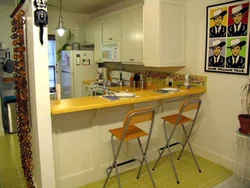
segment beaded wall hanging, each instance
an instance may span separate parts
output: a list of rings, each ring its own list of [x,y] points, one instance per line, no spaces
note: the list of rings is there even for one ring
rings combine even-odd
[[[16,92],[15,93],[17,101],[16,108],[17,118],[16,116],[17,123],[18,129],[17,127],[18,133],[18,140],[20,144],[21,155],[21,159],[22,167],[24,171],[24,175],[27,182],[27,188],[35,188],[33,180],[33,175],[32,171],[34,167],[32,164],[33,159],[32,156],[31,145],[32,147],[31,140],[31,136],[30,134],[31,130],[30,125],[28,95],[28,86],[26,64],[25,57],[26,59],[25,50],[26,50],[25,43],[25,34],[24,30],[26,21],[24,16],[25,14],[24,10],[19,10],[13,18],[11,22],[12,28],[12,32],[11,39],[13,39],[14,53],[13,57],[14,61],[14,74],[13,74],[15,86],[14,88]]]

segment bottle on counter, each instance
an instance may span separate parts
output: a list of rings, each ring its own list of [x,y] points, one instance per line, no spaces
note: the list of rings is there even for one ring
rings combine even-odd
[[[131,73],[130,82],[130,87],[135,87],[133,86],[134,84],[133,85],[134,81],[134,73]]]
[[[140,77],[140,75],[136,73],[134,76],[135,86],[136,88],[139,87]]]
[[[122,81],[123,83],[122,77],[122,73],[120,71],[120,75],[119,84],[121,86],[123,85]]]
[[[145,82],[143,74],[140,74],[140,88],[143,89],[145,88]]]

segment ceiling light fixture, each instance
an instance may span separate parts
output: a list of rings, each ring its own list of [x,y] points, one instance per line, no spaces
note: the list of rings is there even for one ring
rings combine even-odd
[[[59,21],[59,25],[55,30],[55,32],[56,30],[59,36],[63,36],[65,31],[67,31],[65,27],[63,25],[63,17],[61,16],[62,6],[62,0],[60,0],[60,10]]]

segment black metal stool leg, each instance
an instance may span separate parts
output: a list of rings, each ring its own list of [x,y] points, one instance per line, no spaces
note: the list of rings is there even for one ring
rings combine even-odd
[[[166,126],[164,126],[164,131],[167,143],[169,154],[173,169],[174,169],[174,172],[177,182],[178,185],[180,183],[176,168],[173,160],[172,155],[169,144],[172,137],[174,133],[177,126],[175,126],[171,133],[170,137],[168,139],[167,133]]]
[[[141,172],[144,161],[144,157],[141,162],[141,164],[137,175],[137,179],[139,179]]]
[[[190,143],[189,140],[190,135],[192,131],[192,127],[191,129],[188,135],[187,135],[186,131],[184,127],[184,125],[182,125],[183,130],[186,137],[186,140],[184,145],[183,148],[183,150],[186,144],[187,143],[188,143],[192,156],[194,160],[199,171],[200,173],[201,171],[201,170],[197,160],[194,154]]]
[[[166,144],[162,150],[160,154],[159,152],[159,156],[152,170],[156,170],[155,169],[158,163],[164,152],[168,146],[167,143]],[[163,123],[163,128],[165,125],[165,120]]]
[[[120,180],[119,172],[117,167],[117,163],[116,161],[118,157],[122,144],[122,142],[121,140],[118,148],[117,153],[116,155],[115,152],[115,148],[114,144],[113,135],[111,135],[111,140],[112,148],[113,156],[114,160],[110,170],[108,173],[108,175],[103,186],[103,188],[105,188],[110,177],[112,171],[115,166],[116,170],[116,174],[119,186],[119,188],[122,188]]]
[[[184,149],[187,143],[187,136],[185,140],[185,143],[184,143],[181,151],[177,159],[180,160],[181,157],[183,153]],[[182,126],[184,128],[184,125],[182,124]],[[185,131],[184,131],[185,132]],[[185,134],[185,133],[184,134]],[[186,136],[186,135],[185,135]]]
[[[146,167],[148,171],[150,177],[154,188],[156,188],[156,186],[151,172],[146,158],[146,151],[144,152],[142,147],[141,142],[139,138],[137,138],[140,148],[143,158],[143,159],[145,162]]]

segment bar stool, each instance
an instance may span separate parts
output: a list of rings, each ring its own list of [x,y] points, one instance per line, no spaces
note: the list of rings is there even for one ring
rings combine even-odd
[[[201,170],[194,154],[190,143],[189,140],[191,134],[200,108],[201,103],[201,99],[197,98],[195,99],[191,99],[185,100],[183,104],[180,109],[178,114],[171,115],[162,117],[164,130],[166,141],[166,145],[158,150],[159,156],[153,168],[153,170],[155,169],[166,148],[168,148],[168,150],[170,158],[175,175],[177,182],[177,184],[179,184],[179,180],[174,162],[172,156],[171,152],[170,147],[180,144],[183,146],[181,151],[177,159],[180,160],[181,157],[183,152],[186,145],[187,143],[189,146],[190,150],[199,172],[201,172]],[[174,133],[178,125],[181,125],[185,136],[185,140],[184,144],[179,142],[173,143],[174,144],[169,144]],[[183,113],[192,110],[196,110],[193,120],[189,118],[181,114]],[[174,125],[174,127],[169,137],[168,139],[168,137],[166,127],[166,122],[168,122],[173,125]],[[188,134],[185,128],[184,129],[184,124],[192,122],[191,127],[191,128]]]
[[[117,159],[122,145],[124,141],[132,140],[133,139],[137,139],[142,155],[142,160],[137,160],[141,163],[138,173],[137,178],[138,180],[142,169],[143,162],[144,163],[145,161],[146,167],[147,169],[153,185],[153,187],[157,187],[156,186],[154,181],[150,170],[148,164],[146,157],[147,152],[151,136],[153,125],[154,124],[155,110],[151,107],[146,107],[148,108],[143,108],[129,111],[124,121],[123,126],[124,127],[108,130],[111,134],[111,140],[113,156],[114,160],[111,166],[106,170],[107,174],[107,177],[105,182],[103,186],[103,188],[105,188],[110,176],[113,169],[114,167],[116,170],[116,174],[118,183],[120,188],[122,187],[121,185],[120,178],[118,170],[118,167],[134,161],[138,159],[133,159],[117,164]],[[140,123],[145,122],[147,121],[151,121],[150,129],[148,134],[136,126],[134,125]],[[145,150],[143,150],[140,138],[140,137],[148,135],[146,136],[148,136],[147,142],[146,143]],[[117,153],[115,150],[114,140],[114,136],[120,141],[119,145],[117,149]]]

